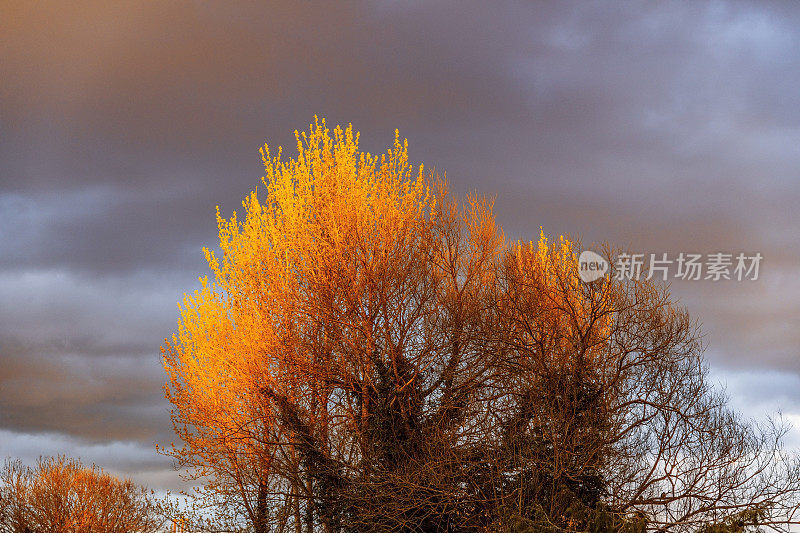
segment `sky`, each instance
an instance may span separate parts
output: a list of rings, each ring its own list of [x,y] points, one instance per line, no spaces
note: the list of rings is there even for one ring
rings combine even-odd
[[[732,405],[750,418],[778,411],[800,426],[800,5],[788,2],[374,2],[368,3],[244,2],[34,2],[7,0],[0,3],[0,454],[32,462],[37,456],[65,453],[160,490],[183,486],[169,459],[156,454],[155,445],[175,440],[163,391],[160,345],[177,328],[178,302],[208,271],[201,248],[217,244],[215,206],[228,217],[264,174],[258,148],[265,143],[294,150],[294,129],[307,129],[315,114],[361,131],[361,149],[381,153],[391,144],[396,127],[408,141],[410,158],[445,174],[455,194],[474,192],[494,197],[496,217],[510,240],[567,234],[644,253],[761,253],[758,280],[672,281],[672,295],[702,324],[712,378],[727,389]],[[787,444],[800,447],[800,430],[789,434]]]

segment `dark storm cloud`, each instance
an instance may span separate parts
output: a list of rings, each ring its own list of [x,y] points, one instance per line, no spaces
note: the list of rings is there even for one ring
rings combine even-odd
[[[0,10],[0,432],[0,454],[12,454],[53,441],[106,462],[115,452],[136,458],[118,468],[146,462],[143,450],[170,434],[160,390],[159,344],[175,327],[177,301],[205,271],[201,247],[216,245],[214,206],[228,216],[263,173],[257,149],[264,141],[293,150],[293,129],[303,129],[317,112],[332,124],[351,122],[362,134],[362,148],[382,152],[397,129],[409,140],[411,157],[446,173],[456,194],[473,190],[496,197],[496,215],[511,239],[536,237],[540,225],[547,233],[581,235],[586,243],[606,241],[642,252],[761,252],[765,257],[758,283],[674,283],[672,292],[705,324],[712,362],[740,385],[752,375],[800,376],[798,254],[800,139],[800,9],[788,3],[710,2],[435,4],[417,2],[224,4],[199,2],[4,3]],[[162,473],[150,478],[168,484]]]
[[[60,354],[56,357],[40,356],[34,351],[20,347],[14,339],[3,339],[4,368],[0,372],[0,401],[4,408],[0,415],[0,422],[3,428],[20,432],[33,432],[48,431],[99,441],[108,439],[150,442],[158,436],[164,441],[171,440],[163,431],[158,435],[157,430],[169,427],[165,421],[168,411],[162,401],[157,365],[143,365],[139,358],[111,356],[100,359]]]
[[[108,438],[151,441],[158,432],[162,438],[168,426],[166,403],[162,399],[159,345],[174,323],[180,284],[190,284],[189,279],[164,281],[151,274],[99,280],[56,271],[22,272],[0,273],[0,301],[7,303],[0,308],[0,354],[4,363],[0,367],[0,427],[28,432],[55,431],[78,437],[97,439]]]
[[[53,191],[36,194],[15,194],[0,195],[0,218],[5,221],[7,231],[0,232],[0,244],[5,252],[0,257],[0,269],[41,268],[58,268],[92,274],[119,275],[143,269],[172,270],[183,268],[199,269],[203,261],[202,247],[216,244],[207,240],[215,229],[214,204],[189,187],[154,186],[133,190],[124,186],[94,186],[75,190]]]

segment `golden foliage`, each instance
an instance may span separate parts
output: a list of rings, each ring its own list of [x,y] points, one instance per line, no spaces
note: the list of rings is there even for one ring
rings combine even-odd
[[[78,461],[60,457],[47,459],[40,459],[35,468],[27,468],[18,462],[8,462],[0,475],[0,504],[3,508],[0,514],[0,531],[18,532],[35,531],[46,531],[54,533],[149,533],[155,531],[162,522],[157,505],[146,491],[129,480],[121,480],[103,472],[96,467],[86,468]]]
[[[286,162],[263,147],[265,198],[253,190],[243,202],[244,217],[235,213],[227,220],[217,213],[220,253],[205,250],[214,279],[201,278],[201,289],[184,298],[178,332],[164,346],[164,365],[169,377],[167,396],[174,406],[175,428],[184,445],[170,450],[183,464],[198,466],[198,475],[209,477],[214,491],[241,492],[246,480],[261,485],[274,478],[278,465],[271,464],[282,443],[292,442],[294,429],[276,423],[276,397],[305,410],[309,423],[326,428],[333,421],[346,424],[363,444],[363,422],[369,415],[375,390],[368,390],[377,364],[391,364],[401,389],[433,367],[443,368],[441,340],[432,335],[443,303],[461,301],[460,305],[491,284],[493,264],[503,243],[486,201],[471,196],[463,210],[448,196],[445,183],[409,164],[407,146],[396,133],[393,147],[379,157],[358,150],[358,136],[351,128],[328,130],[324,120],[313,123],[309,132],[296,133],[298,156]],[[255,521],[259,497],[255,490],[245,497],[247,512]],[[410,348],[413,353],[404,359],[413,369],[398,370],[398,358]],[[298,459],[291,445],[281,468]],[[344,397],[334,395],[336,386],[346,391]],[[360,395],[355,404],[348,393]],[[327,429],[318,437],[328,441]],[[272,485],[271,494],[282,491]]]

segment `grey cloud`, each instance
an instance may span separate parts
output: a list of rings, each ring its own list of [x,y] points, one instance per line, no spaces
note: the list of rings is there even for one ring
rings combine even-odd
[[[41,355],[29,345],[23,345],[13,339],[4,338],[0,346],[4,366],[0,372],[0,423],[4,428],[31,433],[47,431],[97,440],[111,439],[134,440],[151,444],[157,439],[168,440],[168,406],[162,398],[161,386],[163,382],[157,357],[139,356],[106,356],[101,358],[69,355]]]
[[[0,273],[0,301],[7,303],[0,308],[0,426],[28,432],[55,431],[75,436],[94,439],[117,438],[151,442],[155,439],[169,440],[168,408],[161,389],[164,379],[160,364],[159,346],[170,333],[177,319],[177,302],[182,290],[191,290],[191,277],[164,280],[151,273],[101,278],[76,276],[64,271],[8,271]]]
[[[228,216],[263,174],[257,149],[265,140],[293,152],[293,129],[303,129],[317,112],[332,124],[354,122],[366,150],[384,150],[397,127],[409,140],[411,157],[448,174],[453,191],[496,195],[497,218],[511,238],[535,238],[541,225],[550,234],[569,233],[646,252],[760,251],[764,256],[763,279],[752,284],[675,283],[673,291],[706,326],[713,364],[744,384],[754,372],[800,375],[797,294],[800,163],[800,55],[800,8],[787,2],[499,3],[346,3],[323,7],[305,3],[237,3],[234,7],[199,1],[157,4],[78,2],[67,10],[42,3],[7,3],[0,7],[0,378],[0,428],[13,429],[13,441],[45,449],[43,433],[67,435],[59,446],[79,451],[87,440],[132,458],[121,470],[148,463],[143,448],[170,433],[159,390],[158,344],[174,329],[181,292],[192,290],[206,269],[200,248],[216,245],[215,205]],[[137,452],[113,447],[110,441],[136,442]],[[153,465],[152,480],[169,477]],[[793,406],[796,397],[786,394],[780,403]]]
[[[214,231],[213,204],[197,197],[190,188],[183,191],[170,191],[165,188],[132,192],[122,188],[101,188],[34,195],[12,194],[0,195],[0,216],[6,222],[0,234],[0,245],[5,250],[0,259],[0,269],[34,268],[38,269],[59,268],[86,274],[119,275],[141,270],[172,271],[189,268],[200,269],[204,263],[202,246],[213,246],[214,242],[204,242],[204,238]],[[198,212],[204,213],[203,220],[196,220]]]
[[[70,450],[70,456],[80,459],[85,465],[95,464],[104,468],[107,472],[124,477],[132,478],[135,482],[159,489],[182,489],[190,487],[181,481],[179,475],[172,467],[170,459],[154,454],[151,446],[146,446],[130,441],[109,441],[98,443],[69,437],[56,433],[42,433],[36,434],[22,433],[6,430],[0,430],[0,461],[4,458],[16,458],[29,465],[34,464],[39,457],[63,455],[65,450]]]

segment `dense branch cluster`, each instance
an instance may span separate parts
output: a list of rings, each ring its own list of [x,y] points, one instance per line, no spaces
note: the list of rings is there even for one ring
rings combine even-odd
[[[724,397],[709,386],[696,324],[671,302],[666,286],[650,281],[602,279],[586,284],[577,277],[578,243],[563,239],[507,244],[486,200],[470,196],[461,204],[449,195],[444,181],[408,164],[407,146],[399,141],[381,158],[360,152],[352,129],[329,131],[322,120],[297,137],[298,157],[286,161],[264,149],[266,195],[254,192],[244,201],[245,217],[219,218],[220,253],[206,252],[215,279],[184,300],[179,331],[164,346],[168,398],[174,406],[173,421],[181,443],[169,451],[202,486],[202,495],[215,512],[213,527],[261,532],[676,531],[734,531],[756,523],[784,529],[797,506],[800,472],[795,458],[780,448],[784,427],[752,425],[729,410]]]

